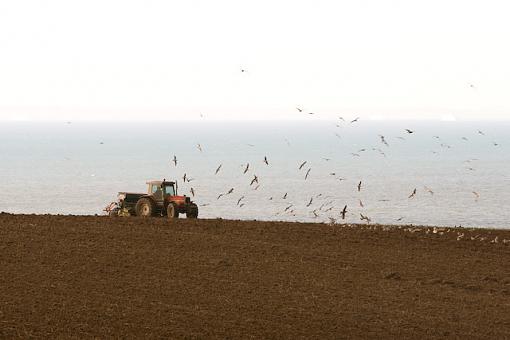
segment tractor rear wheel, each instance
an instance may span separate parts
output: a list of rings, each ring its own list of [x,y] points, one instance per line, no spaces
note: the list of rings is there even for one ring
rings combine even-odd
[[[155,215],[155,212],[156,208],[154,203],[151,199],[147,198],[142,198],[138,200],[138,201],[135,208],[137,217],[138,216],[145,217],[150,217]]]
[[[169,203],[168,207],[167,208],[167,217],[170,219],[178,218],[179,214],[177,207],[175,203]]]
[[[189,218],[198,218],[198,206],[195,204],[193,203],[189,205],[186,213],[186,217]]]

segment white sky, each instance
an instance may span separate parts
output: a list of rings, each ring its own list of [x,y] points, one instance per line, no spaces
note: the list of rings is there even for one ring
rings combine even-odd
[[[339,115],[378,118],[404,118],[510,119],[510,19],[510,1],[422,0],[281,1],[200,0],[162,1],[96,0],[80,1],[58,0],[0,1],[0,119],[57,119],[61,120],[123,118],[135,119],[198,118],[200,113],[209,118],[255,118],[300,117],[296,105],[324,117]]]

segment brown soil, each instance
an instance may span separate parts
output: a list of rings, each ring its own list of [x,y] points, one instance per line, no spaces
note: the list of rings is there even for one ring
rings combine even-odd
[[[499,339],[510,338],[510,240],[510,231],[454,229],[441,230],[405,228],[367,227],[359,225],[338,225],[212,220],[178,220],[173,224],[161,219],[18,215],[0,214],[0,338],[250,338],[462,338]]]

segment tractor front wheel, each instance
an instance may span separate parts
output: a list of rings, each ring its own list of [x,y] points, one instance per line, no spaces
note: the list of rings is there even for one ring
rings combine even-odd
[[[198,218],[198,206],[195,204],[193,203],[189,205],[186,213],[186,217],[189,218]]]
[[[170,202],[167,208],[167,217],[170,219],[178,218],[179,213],[176,204],[172,203],[171,203]]]
[[[142,198],[138,200],[138,201],[135,208],[137,217],[138,216],[145,217],[150,217],[155,215],[155,205],[151,199],[147,198]]]

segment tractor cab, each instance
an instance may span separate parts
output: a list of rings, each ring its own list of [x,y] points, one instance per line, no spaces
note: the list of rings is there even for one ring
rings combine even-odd
[[[175,182],[165,181],[151,181],[147,182],[148,186],[148,194],[152,196],[156,201],[162,201],[169,196],[175,196],[177,195]]]

